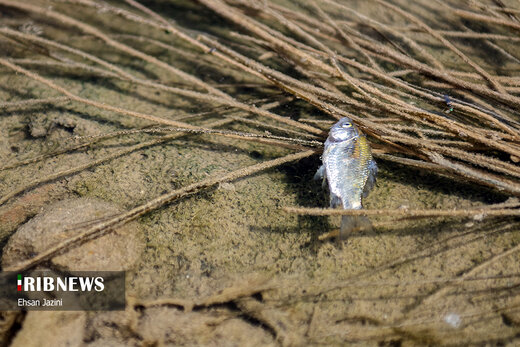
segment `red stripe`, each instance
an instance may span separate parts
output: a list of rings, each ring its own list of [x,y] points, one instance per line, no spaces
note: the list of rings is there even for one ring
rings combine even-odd
[[[20,285],[17,286],[18,290],[18,291],[22,291],[22,286]]]

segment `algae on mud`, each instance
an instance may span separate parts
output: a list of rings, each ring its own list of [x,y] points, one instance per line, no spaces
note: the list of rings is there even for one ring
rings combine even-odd
[[[405,344],[516,343],[518,338],[518,252],[513,252],[520,243],[517,220],[510,218],[476,220],[464,218],[404,220],[386,217],[379,219],[385,226],[351,236],[347,245],[319,239],[339,226],[339,217],[297,216],[283,212],[282,206],[325,207],[329,199],[312,177],[319,164],[319,150],[315,155],[181,198],[138,219],[144,251],[137,265],[128,274],[128,306],[126,312],[87,314],[66,318],[55,314],[43,323],[45,313],[31,312],[1,330],[6,343],[27,345],[62,335],[72,343],[89,345],[190,344],[338,344]],[[504,134],[477,110],[456,102],[448,118],[442,96],[432,102],[433,94],[420,97],[367,70],[355,70],[342,58],[351,58],[390,76],[396,68],[406,82],[476,104],[487,102],[494,111],[513,120],[504,124],[517,132],[518,112],[493,100],[417,73],[414,66],[402,66],[399,55],[383,56],[362,40],[406,53],[419,61],[441,62],[446,73],[491,90],[453,51],[445,48],[396,12],[380,10],[376,2],[353,2],[346,5],[405,34],[403,38],[376,23],[337,13],[330,0],[319,2],[320,8],[342,25],[339,35],[325,18],[318,24],[307,13],[321,14],[309,4],[281,1],[262,8],[248,2],[227,1],[227,6],[282,33],[294,47],[324,64],[323,72],[254,31],[211,7],[219,1],[142,3],[173,23],[143,14],[129,4],[82,1],[35,1],[26,2],[89,24],[108,37],[165,62],[226,93],[242,104],[259,106],[293,120],[333,120],[329,112],[353,112],[381,153],[421,154],[414,159],[428,160],[405,135],[416,134],[423,146],[448,146],[443,155],[458,155],[453,148],[484,156],[482,162],[496,158],[508,180],[516,182],[509,153],[477,141],[471,130],[478,129],[517,150],[513,134]],[[156,197],[210,177],[219,177],[238,169],[293,153],[289,148],[207,134],[189,134],[137,149],[92,166],[88,164],[158,137],[142,132],[95,141],[89,146],[54,156],[55,150],[76,146],[75,138],[151,126],[156,124],[82,103],[55,99],[29,105],[0,103],[0,154],[4,166],[45,154],[51,157],[0,171],[0,197],[31,181],[82,165],[89,167],[41,184],[18,195],[0,207],[0,235],[4,245],[20,226],[52,202],[81,197],[96,198],[129,210]],[[230,107],[230,101],[211,102],[184,96],[130,79],[67,51],[4,33],[0,40],[4,58],[47,79],[82,98],[197,126],[228,120],[226,129],[294,137],[268,126],[273,125],[303,132],[275,120]],[[366,201],[366,208],[459,209],[504,202],[509,194],[475,184],[453,179],[453,172],[434,173],[381,160],[377,186]],[[158,65],[135,57],[78,28],[41,13],[16,8],[7,1],[0,1],[2,26],[83,50],[141,80],[203,93],[205,85],[195,84]],[[468,22],[422,1],[407,5],[408,11],[443,33],[514,95],[519,71],[513,56],[519,52],[503,41],[493,42],[508,53],[485,51],[490,44],[480,37],[480,47],[451,35],[463,32],[464,24],[475,31],[514,36],[497,25]],[[61,96],[53,89],[4,67],[0,71],[0,100],[12,102]],[[246,62],[210,47],[204,52],[173,32],[170,25],[194,39],[199,33],[283,74],[277,75],[263,67],[257,74],[232,62]],[[416,111],[466,123],[472,142],[418,117],[416,125],[408,117]],[[309,34],[336,51],[336,62],[356,80],[334,77],[334,59]],[[74,334],[52,322],[64,319],[76,326]],[[462,319],[458,328],[448,324],[444,318],[453,313]],[[265,128],[237,121],[236,116],[260,120]],[[353,35],[355,45],[342,43],[342,34]],[[140,17],[125,17],[126,12],[114,13],[111,4]],[[307,92],[289,78],[307,83]],[[221,302],[216,299],[222,291],[229,294]],[[391,97],[407,103],[395,106]],[[373,99],[384,96],[384,105]]]

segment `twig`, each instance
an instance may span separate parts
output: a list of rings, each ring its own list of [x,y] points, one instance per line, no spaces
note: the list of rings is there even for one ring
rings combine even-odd
[[[382,216],[423,218],[442,217],[472,217],[481,215],[487,217],[520,216],[520,209],[491,209],[487,208],[466,210],[423,210],[401,209],[385,209],[375,210],[365,209],[357,210],[331,209],[311,208],[289,207],[283,207],[283,210],[289,213],[317,216],[337,216],[341,215],[360,216]]]
[[[56,255],[81,243],[101,236],[124,224],[177,199],[197,192],[203,189],[207,189],[220,183],[227,182],[251,175],[282,164],[302,159],[313,155],[315,151],[305,151],[289,155],[236,170],[226,174],[213,177],[200,181],[162,195],[130,210],[108,220],[98,223],[74,236],[53,246],[30,259],[3,269],[3,271],[10,271],[19,272],[24,271],[50,259]]]

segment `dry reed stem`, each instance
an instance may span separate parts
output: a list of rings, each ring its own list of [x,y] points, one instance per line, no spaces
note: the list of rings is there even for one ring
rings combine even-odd
[[[488,233],[475,233],[480,227],[475,226],[457,234],[453,236],[443,237],[430,244],[419,246],[417,250],[411,254],[407,254],[386,262],[372,269],[361,272],[349,278],[347,282],[358,281],[363,278],[369,278],[389,269],[395,268],[400,265],[411,263],[411,262],[433,256],[462,246],[466,246],[471,243],[484,239],[488,239],[492,235],[504,234],[503,233],[508,230],[514,232],[515,224],[506,221],[504,226],[496,227],[495,231]],[[333,284],[327,288],[325,292],[341,289],[344,281],[334,284]],[[465,238],[470,235],[477,235],[469,239]]]
[[[257,121],[241,117],[235,116],[225,116],[239,122],[240,122],[257,126],[257,127],[269,129],[276,131],[282,132],[288,134],[293,134],[293,135],[305,137],[315,139],[320,138],[316,136],[311,134],[302,133],[291,129],[287,129],[283,127],[276,126],[268,124],[264,122]],[[287,138],[286,139],[290,141],[292,140],[288,138]],[[319,144],[322,145],[322,143]]]
[[[216,130],[205,128],[194,129],[182,128],[162,128],[159,130],[153,129],[149,132],[157,132],[172,131],[181,132],[184,134],[178,134],[166,135],[159,139],[141,143],[111,154],[93,161],[34,180],[0,197],[0,206],[4,204],[12,198],[28,190],[48,182],[80,172],[86,169],[144,148],[166,142],[188,133],[205,134],[218,134],[229,137],[258,142],[270,145],[276,145],[292,149],[303,150],[310,146],[318,147],[322,146],[322,142],[291,139],[269,135],[256,134]],[[48,155],[44,155],[0,168],[0,171],[17,167],[21,165],[38,161],[49,156],[64,153],[68,151],[85,147],[96,141],[92,141],[65,149]],[[127,131],[118,133],[104,134],[99,137],[100,139],[127,133],[131,133],[133,131]],[[216,122],[209,126],[220,126],[230,122],[227,118]],[[137,132],[148,132],[142,129]]]
[[[338,58],[341,62],[357,68],[361,71],[371,74],[391,84],[404,89],[411,93],[429,100],[439,102],[444,102],[442,95],[435,95],[430,91],[426,90],[415,85],[413,86],[406,82],[386,74],[379,72],[353,60],[339,56]],[[459,100],[454,100],[454,104],[459,108],[467,112],[472,112],[486,119],[490,116],[474,105],[468,104],[462,104]],[[497,124],[497,120],[489,120],[515,137],[519,137],[518,131],[511,129],[500,123]]]
[[[504,173],[516,177],[520,177],[520,169],[518,166],[490,157],[479,154],[474,154],[467,151],[445,146],[438,145],[435,141],[425,140],[426,139],[417,140],[404,137],[397,138],[391,138],[396,142],[429,149],[439,153],[445,154],[457,159],[467,161],[493,171]]]
[[[426,86],[441,89],[457,89],[456,87],[451,85],[447,83],[432,81],[425,81],[423,86]],[[516,87],[511,87],[507,86],[509,87],[504,87],[505,90],[514,94],[516,94],[520,93],[520,88],[515,86]]]
[[[475,182],[479,182],[484,185],[497,189],[500,191],[506,191],[514,195],[520,195],[520,185],[516,182],[510,181],[494,175],[488,174],[480,170],[474,169],[468,166],[463,165],[459,163],[453,162],[446,159],[439,153],[425,152],[429,157],[431,161],[442,166],[451,172]]]
[[[493,48],[498,51],[502,54],[518,64],[520,64],[520,59],[515,56],[511,53],[507,51],[503,48],[498,45],[488,40],[486,40],[486,43]],[[519,93],[518,89],[517,91],[512,92],[514,93]],[[508,90],[506,89],[506,91],[510,91]]]
[[[182,197],[195,193],[203,189],[207,189],[220,183],[232,181],[290,162],[302,159],[315,154],[315,151],[303,151],[253,165],[221,175],[208,178],[162,195],[130,210],[119,215],[102,222],[97,223],[76,235],[44,251],[30,259],[8,267],[3,269],[3,271],[24,271],[44,262],[49,260],[56,255],[81,243],[92,239],[100,237],[111,231],[115,228],[122,225],[164,205]]]
[[[0,29],[0,33],[16,37],[38,43],[46,46],[53,47],[58,49],[81,57],[84,59],[92,61],[113,71],[119,75],[128,79],[132,79],[131,75],[113,64],[109,63],[102,59],[78,49],[75,49],[66,45],[61,44],[51,40],[48,40],[39,36],[25,33],[15,30],[9,28],[1,27]]]
[[[51,97],[49,98],[38,98],[27,100],[18,101],[10,102],[0,102],[0,109],[9,109],[14,108],[17,110],[38,106],[45,105],[55,105],[67,102],[70,100],[66,97]]]
[[[57,172],[47,176],[38,178],[38,179],[25,183],[22,187],[19,187],[6,194],[0,198],[0,206],[4,204],[12,198],[28,190],[43,184],[49,182],[80,172],[89,168],[133,152],[137,150],[168,141],[174,138],[176,134],[171,134],[173,135],[166,136],[160,139],[152,141],[144,142],[116,152],[90,162],[65,170]],[[22,165],[28,162],[34,162],[30,159],[18,164]],[[5,169],[10,169],[19,165],[11,165]],[[41,156],[34,159],[37,160],[41,159]]]
[[[362,216],[382,216],[403,217],[417,218],[418,217],[424,218],[441,217],[472,217],[482,215],[486,217],[520,216],[520,209],[494,209],[486,208],[467,210],[423,210],[401,209],[381,209],[375,210],[365,209],[357,210],[331,209],[311,208],[289,207],[283,207],[282,209],[287,212],[296,214],[318,216],[337,216],[341,215]]]
[[[445,285],[437,290],[432,294],[420,301],[420,305],[418,309],[422,306],[432,303],[439,300],[443,296],[454,286],[460,285],[465,279],[473,277],[479,272],[486,268],[503,259],[519,251],[520,251],[520,244],[517,244],[506,251],[496,254],[465,272],[460,276],[460,280],[458,281],[446,283]],[[406,316],[401,319],[402,322],[406,317]]]
[[[44,159],[49,158],[55,157],[61,154],[64,154],[76,150],[87,147],[93,144],[99,140],[92,141],[83,143],[56,151],[54,152],[41,155],[23,160],[17,161],[16,163],[10,164],[0,167],[0,171],[9,170],[21,166],[37,162]],[[4,197],[0,198],[0,205],[3,204],[2,200]]]
[[[158,128],[129,130],[116,132],[94,136],[89,136],[86,138],[100,137],[104,138],[108,136],[115,136],[128,135],[138,133],[153,133],[178,132],[196,134],[215,134],[248,140],[259,140],[261,139],[276,140],[280,141],[274,141],[264,142],[269,144],[290,145],[286,148],[299,149],[306,149],[301,146],[316,147],[322,147],[323,143],[319,141],[297,139],[280,136],[277,136],[269,134],[262,134],[248,133],[236,131],[211,129],[207,128],[183,128],[162,127]],[[248,119],[230,116],[228,118],[232,120],[239,119],[246,121],[250,121]],[[300,145],[296,147],[291,147],[290,143]],[[219,123],[223,123],[221,120]]]
[[[100,39],[110,46],[128,54],[139,58],[152,64],[160,67],[183,79],[192,83],[204,89],[213,94],[226,99],[232,98],[230,96],[200,80],[192,75],[186,73],[168,64],[142,52],[134,49],[117,41],[112,39],[94,27],[85,23],[76,20],[70,17],[51,10],[53,9],[39,7],[34,5],[7,0],[0,0],[0,4],[5,6],[12,7],[22,10],[40,14],[58,21],[62,23],[79,29],[85,33],[92,35]]]
[[[114,78],[121,79],[121,76],[115,73],[99,68],[95,67],[85,64],[74,62],[59,62],[47,61],[28,59],[7,59],[11,62],[18,65],[29,66],[40,68],[40,67],[59,68],[59,73],[67,72],[71,72],[76,73],[79,69],[98,77],[109,78]]]
[[[31,5],[18,3],[7,0],[0,0],[0,4],[24,10],[41,14],[69,25],[74,26],[105,41],[108,44],[126,53],[137,57],[173,72],[177,72],[187,80],[197,85],[204,87],[208,90],[211,90],[216,97],[211,98],[209,94],[207,100],[216,100],[221,104],[223,103],[278,120],[316,134],[321,134],[321,131],[307,125],[302,124],[266,111],[263,111],[253,106],[247,105],[237,101],[230,96],[216,89],[192,76],[181,71],[157,59],[118,42],[110,38],[95,28],[91,26],[54,11]],[[198,95],[199,98],[205,94],[184,91],[184,94]],[[181,94],[183,91],[177,88],[165,87],[171,91],[176,90]],[[148,85],[159,86],[154,83],[149,81]],[[139,79],[133,78],[133,82]]]
[[[324,0],[324,2],[341,8],[343,12],[344,10],[348,11],[361,19],[364,25],[370,24],[375,30],[376,28],[387,31],[393,35],[400,38],[405,42],[413,49],[439,70],[444,70],[444,67],[442,63],[438,61],[435,57],[428,52],[413,39],[401,33],[401,32],[362,14],[347,6],[343,4],[339,4],[335,1],[331,0]],[[342,23],[345,25],[350,28],[350,26],[346,23]]]
[[[504,94],[508,94],[503,88],[503,87],[494,77],[489,74],[484,70],[477,64],[470,59],[462,52],[457,48],[449,41],[444,38],[444,37],[433,30],[426,24],[418,18],[410,13],[405,11],[398,7],[387,2],[380,0],[374,0],[379,4],[396,12],[414,23],[424,30],[433,37],[441,42],[449,49],[461,58],[464,62],[472,67],[476,71],[485,79],[489,82],[491,86],[499,92]]]
[[[397,132],[388,132],[391,136],[387,137],[392,140],[397,142],[400,140],[405,142],[407,141],[413,146],[418,147],[414,149],[420,148],[426,148],[435,149],[435,152],[439,152],[448,155],[451,153],[461,159],[461,155],[462,151],[454,152],[455,149],[446,146],[444,146],[448,144],[453,145],[457,145],[455,143],[447,142],[448,140],[440,140],[430,139],[428,136],[431,134],[427,134],[428,129],[413,129],[418,136],[424,138],[423,140],[412,138],[406,134],[401,134],[404,130],[404,126],[398,128],[396,127],[392,130],[397,130]],[[430,169],[435,168],[436,171],[442,172],[446,172],[446,170],[451,170],[446,173],[460,172],[467,172],[467,166],[461,167],[460,163],[453,163],[446,160],[443,164],[436,164],[417,161],[412,160],[407,158],[402,158],[390,156],[388,155],[386,159],[390,160],[406,162],[411,165],[422,166],[424,168],[429,167]],[[480,159],[486,160],[489,167],[493,166],[496,162],[497,165],[502,165],[502,161],[493,162],[494,158],[485,156],[479,157],[479,154],[473,154],[468,156],[469,162],[474,162]],[[384,326],[380,325],[380,327],[388,327],[392,328],[409,326],[412,325],[429,324],[427,320],[417,320],[409,321],[398,324],[388,326]],[[437,163],[441,163],[445,159],[440,156],[436,156],[435,153],[425,152],[424,151],[425,155],[430,155],[433,161]],[[516,132],[512,129],[508,127],[505,127],[510,130],[501,129],[507,131],[512,136],[508,137],[504,137],[503,139],[511,140],[518,137],[518,132]],[[499,128],[502,123],[492,116],[488,115],[490,118],[487,123],[493,124]],[[315,83],[323,82],[322,86],[337,95],[341,95],[339,91],[334,91],[326,87],[325,81],[322,81],[318,79]],[[516,174],[517,168],[505,162],[503,162],[507,168],[513,170]],[[377,122],[370,113],[365,113],[365,114],[373,124]],[[463,77],[457,72],[453,72],[451,71],[448,73],[457,77]],[[506,84],[502,79],[495,76],[492,76],[498,81],[502,83]],[[469,109],[463,111],[470,112],[474,107],[465,105]],[[272,324],[276,325],[284,322],[274,320]],[[471,131],[475,132],[479,129],[475,126],[476,127],[470,127]],[[517,251],[519,249],[512,249],[509,254],[505,255],[506,256],[511,254]],[[440,142],[444,145],[438,147],[440,148],[430,147],[434,145],[439,145]],[[453,115],[458,119],[461,119],[462,114]],[[294,93],[296,96],[298,92],[299,94],[298,88],[294,88]],[[427,146],[419,146],[419,144],[422,140]],[[424,92],[428,95],[433,99],[431,92]],[[256,311],[262,310],[262,307],[258,306],[260,307],[256,307]],[[437,97],[436,100],[442,102],[442,98]],[[468,142],[466,146],[473,146],[473,144]],[[442,132],[440,136],[444,137],[446,133]],[[338,70],[341,70],[337,66],[333,66]],[[488,132],[488,128],[481,131]],[[327,51],[322,56],[327,56]],[[501,133],[495,132],[493,133],[498,135]],[[404,111],[404,110],[397,108],[397,110]],[[466,125],[461,122],[462,126],[466,126]],[[341,62],[341,57],[337,59]],[[370,123],[367,123],[369,127],[371,126]],[[412,114],[412,116],[417,116],[416,114]],[[398,335],[401,333],[397,332],[395,333]],[[285,12],[284,15],[289,16]],[[324,76],[323,78],[325,79],[328,77]],[[482,180],[482,176],[478,179]],[[503,255],[502,257],[497,259],[503,259]],[[406,331],[402,334],[406,335]],[[375,111],[370,110],[371,113]],[[468,313],[465,317],[470,315]],[[203,131],[201,130],[194,130],[197,131]],[[464,147],[463,143],[460,144]],[[443,68],[439,68],[440,71]],[[385,120],[383,117],[381,120]],[[456,136],[459,134],[453,134]],[[505,140],[504,143],[508,143]],[[477,311],[475,314],[479,314]],[[511,211],[517,211],[513,210],[508,210]],[[306,30],[308,28],[303,28]],[[149,82],[143,81],[145,83]],[[459,111],[457,106],[457,111]],[[326,104],[322,104],[322,106]],[[498,260],[494,260],[495,262]]]
[[[304,340],[302,336],[298,335],[296,327],[289,318],[287,312],[278,310],[250,297],[245,297],[234,302],[240,310],[247,316],[254,318],[274,331],[275,336],[280,344],[285,347],[302,346],[304,345]]]
[[[144,18],[135,14],[107,4],[99,4],[89,0],[68,0],[68,2],[76,3],[110,11],[118,15],[120,15],[130,20],[166,31],[174,35],[188,43],[198,48],[205,53],[210,53],[231,64],[232,65],[237,65],[237,62],[232,60],[209,47],[198,40],[191,37],[174,26],[169,22],[159,15],[146,7],[133,0],[124,0],[130,5],[147,14],[162,24],[159,24],[153,21]],[[157,40],[152,40],[161,45],[165,45]],[[249,70],[250,73],[256,74],[255,70]],[[170,45],[168,49],[172,49]]]
[[[520,37],[516,37],[512,36],[496,34],[487,33],[469,32],[454,31],[440,30],[436,30],[437,33],[444,36],[460,38],[483,39],[503,41],[516,42],[520,41]]]
[[[380,26],[386,30],[392,30],[391,28],[373,20],[361,14],[342,4],[339,4],[333,1],[329,0],[324,0],[328,3],[337,6],[342,9],[353,13],[363,19],[363,24],[367,21],[373,24]],[[391,33],[403,39],[407,37],[394,30],[393,29]],[[436,66],[441,66],[440,70],[442,70],[442,64],[439,62],[435,63],[429,58],[430,62],[431,62]],[[415,44],[414,46],[413,41],[408,43],[417,50],[419,46]],[[436,77],[442,78],[442,73],[446,74],[447,71],[439,71],[439,75]],[[436,38],[438,36],[442,37],[442,35],[436,35],[435,31],[431,29]],[[495,75],[491,77],[495,80]],[[423,57],[425,52],[423,51]],[[431,57],[434,59],[436,58]]]
[[[340,109],[333,105],[322,101],[317,99],[314,95],[306,91],[285,85],[282,84],[282,88],[296,95],[297,96],[306,100],[310,103],[335,117],[339,119],[339,115],[348,117],[356,121],[362,125],[367,124],[366,121],[353,114],[345,112],[344,110]],[[240,59],[247,63],[246,58],[230,50],[223,46],[216,43],[217,42],[211,42],[222,50],[229,53],[234,57]],[[264,72],[264,68],[260,63],[255,63],[254,66],[259,70]],[[387,142],[382,137],[372,133],[372,135],[381,140]],[[270,72],[270,69],[265,68],[265,72]],[[372,128],[377,128],[377,126],[372,126]],[[307,90],[310,88],[303,87]],[[294,83],[299,85],[302,83]],[[376,99],[375,102],[379,102]]]
[[[57,85],[51,81],[25,69],[24,69],[17,65],[12,63],[6,59],[0,58],[0,65],[3,65],[17,72],[25,75],[63,94],[74,101],[109,111],[125,115],[148,120],[157,123],[180,127],[186,126],[190,128],[189,124],[174,121],[158,117],[120,108],[103,103],[80,97],[62,87]]]
[[[387,287],[406,287],[414,285],[443,284],[460,283],[477,282],[494,281],[502,279],[507,280],[516,279],[520,277],[520,273],[514,273],[512,274],[501,274],[489,276],[484,276],[480,277],[476,276],[471,277],[469,276],[464,278],[459,276],[453,277],[438,277],[416,280],[392,281],[393,280],[383,281],[379,280],[369,281],[349,280],[339,281],[332,286],[339,289],[348,288]]]
[[[501,25],[518,30],[520,30],[520,23],[514,22],[506,19],[493,17],[485,15],[479,14],[469,11],[452,8],[452,12],[457,15],[463,18],[470,19],[477,21],[482,22],[497,24]]]
[[[172,87],[146,80],[140,79],[128,73],[126,73],[120,77],[129,80],[130,82],[151,87],[173,93],[209,102],[219,103],[220,104],[238,108],[247,111],[258,114],[260,116],[271,118],[286,124],[297,127],[303,130],[309,131],[314,133],[321,134],[321,131],[312,127],[303,126],[299,123],[277,115],[255,106],[248,105],[232,100],[226,100],[218,97],[187,90]],[[112,69],[112,64],[107,63],[104,61],[80,50],[74,49],[68,49],[67,51],[93,61],[97,62]],[[32,35],[24,34],[24,38],[30,39],[40,43],[45,44],[51,41],[45,40],[40,40],[40,38]],[[53,45],[56,47],[62,49],[69,47],[62,45]]]
[[[261,36],[261,27],[255,27],[255,23],[250,19],[242,20],[241,18],[237,18],[236,14],[229,9],[225,11],[221,8],[217,9],[213,8],[217,13],[227,16],[238,24],[242,25]],[[462,126],[458,126],[451,122],[446,122],[444,118],[417,110],[421,116],[425,115],[426,116],[434,121],[442,122],[445,127],[455,134],[463,133],[467,133],[467,129]],[[516,151],[515,149],[511,149],[509,146],[500,144],[489,140],[475,132],[468,133],[468,135],[478,141],[490,146],[494,146],[498,145],[500,150],[508,152],[509,151]],[[277,39],[268,34],[263,32],[262,38],[267,39],[277,43]],[[394,108],[390,110],[406,117],[406,115]],[[400,100],[392,99],[392,101],[399,102],[403,107],[410,106],[401,102]],[[291,51],[288,47],[291,47],[285,42],[284,48]],[[371,100],[381,105],[385,105],[372,98]],[[320,68],[324,68],[323,63],[319,62]],[[346,76],[339,71],[342,78]],[[205,4],[210,7],[214,6],[209,4]],[[379,93],[379,96],[385,96]],[[202,0],[203,4],[206,0]],[[294,26],[290,27],[294,29]],[[300,35],[301,31],[299,31]]]
[[[520,9],[516,9],[505,7],[502,1],[498,0],[494,0],[495,4],[500,5],[498,6],[485,5],[475,0],[470,0],[469,2],[469,6],[478,8],[482,10],[489,11],[493,13],[495,13],[494,11],[502,12],[508,14],[520,14]],[[517,20],[516,17],[515,15],[515,20]]]
[[[172,120],[162,118],[129,110],[84,98],[80,97],[57,85],[49,80],[22,68],[4,59],[0,58],[0,64],[8,67],[14,70],[38,81],[64,94],[72,100],[109,111],[115,112],[124,115],[143,119],[151,121],[155,123],[164,124],[176,127],[182,127],[192,129],[201,129],[200,127],[196,127],[189,124]],[[154,85],[158,88],[169,90],[174,89],[170,87],[160,85],[156,85],[152,82],[149,83],[143,80],[141,83]],[[271,113],[255,107],[258,114],[271,114]],[[321,134],[322,130],[315,130],[315,133]],[[278,118],[286,120],[284,117],[276,116]],[[234,135],[230,134],[229,137],[237,137]],[[291,121],[297,124],[301,124],[299,122]],[[304,128],[314,129],[313,127],[306,127]],[[250,106],[245,108],[250,109]]]
[[[373,153],[374,157],[385,160],[395,163],[408,166],[413,167],[424,170],[435,172],[441,174],[447,173],[446,169],[439,165],[431,163],[425,161],[412,159],[399,157],[382,153]],[[451,178],[458,177],[456,176],[450,175]]]
[[[440,71],[420,62],[401,53],[382,45],[376,45],[366,40],[359,38],[353,38],[360,46],[379,54],[393,59],[401,64],[405,67],[410,68],[424,74],[438,78],[457,87],[469,90],[473,92],[496,100],[506,105],[513,104],[516,106],[520,106],[520,98],[492,90],[481,85],[466,81],[448,74],[444,71]],[[364,69],[369,69],[365,65]]]
[[[481,78],[483,77],[473,72],[470,72],[447,69],[446,71],[455,76],[462,78],[466,78],[476,80],[479,82],[485,81]],[[495,75],[493,76],[503,84],[509,86],[520,86],[520,78],[515,76]],[[397,77],[404,76],[408,74],[416,73],[416,70],[406,69],[401,69],[403,70],[398,70],[387,72],[387,76]],[[391,61],[389,58],[387,61]]]
[[[275,50],[279,49],[287,53],[291,56],[297,57],[299,63],[314,65],[327,72],[337,75],[337,72],[332,68],[318,59],[292,46],[280,38],[281,35],[268,27],[259,23],[253,19],[243,15],[238,11],[219,0],[197,0],[201,3],[223,17],[245,28],[258,36],[262,39],[272,44]]]
[[[516,126],[516,129],[508,126],[500,127],[501,129],[505,130],[509,135],[513,135],[514,139],[516,140],[520,137],[519,132],[520,123],[512,119],[500,110],[494,108],[494,113],[503,119],[509,121],[511,124]],[[466,91],[458,91],[463,96],[469,101],[476,103],[478,102],[479,104],[488,109],[493,109],[492,105],[486,102],[470,93]],[[497,119],[496,121],[489,120],[494,124],[497,122],[504,124]],[[496,118],[491,115],[487,115],[494,118]],[[484,119],[488,119],[485,116]],[[463,109],[466,111],[468,110]]]
[[[342,93],[334,93],[307,83],[303,82],[279,72],[244,56],[220,43],[208,37],[199,34],[199,40],[206,42],[214,47],[219,51],[224,53],[236,61],[237,61],[255,71],[268,81],[288,91],[290,87],[285,87],[288,85],[311,92],[319,96],[334,100],[338,102],[350,104],[360,107],[363,105],[362,104]]]
[[[184,135],[185,134],[175,134],[166,136],[159,139],[142,143],[109,155],[87,164],[86,167],[82,166],[73,168],[45,177],[41,178],[26,185],[12,192],[7,196],[2,197],[2,199],[9,199],[29,189],[50,181],[72,174],[82,171],[86,168],[98,165],[102,163],[149,146],[160,144]],[[144,132],[155,132],[155,129],[137,129],[96,135],[71,138],[77,140],[85,138],[93,140],[57,151],[17,162],[0,168],[0,171],[15,168],[19,166],[39,161],[48,157],[51,157],[88,146],[102,140],[116,136]],[[230,123],[234,120],[231,117],[225,119],[216,121],[205,126],[204,130],[201,129],[202,132],[211,128],[222,126]],[[268,143],[295,149],[295,146],[289,146],[284,142],[273,141]],[[278,106],[278,102],[273,102],[260,107],[265,110]],[[248,135],[244,137],[245,140],[262,141],[255,135],[249,139]],[[295,139],[286,138],[286,142],[294,142]],[[312,142],[307,145],[315,146],[318,144]],[[162,129],[168,132],[167,128],[159,128],[158,133]],[[0,205],[8,200],[0,200]],[[269,135],[260,135],[267,138]],[[300,140],[296,140],[296,144]]]
[[[508,130],[509,130],[509,129],[508,128]]]
[[[248,297],[269,290],[276,288],[276,286],[270,282],[268,278],[264,276],[247,279],[241,279],[240,282],[232,286],[225,288],[214,294],[202,299],[195,300],[191,300],[172,298],[164,298],[145,301],[139,300],[134,303],[134,306],[141,306],[145,308],[159,306],[179,306],[183,308],[185,312],[189,312],[195,309],[205,308],[234,301],[243,298]]]

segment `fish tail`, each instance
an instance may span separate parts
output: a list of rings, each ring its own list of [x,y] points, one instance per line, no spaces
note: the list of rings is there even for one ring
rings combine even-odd
[[[343,215],[342,218],[339,237],[340,240],[346,240],[352,233],[360,231],[372,231],[372,224],[368,217],[364,216],[355,216]]]

